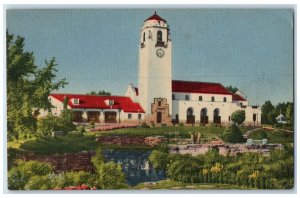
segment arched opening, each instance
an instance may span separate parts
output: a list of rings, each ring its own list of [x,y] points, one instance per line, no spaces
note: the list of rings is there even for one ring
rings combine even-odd
[[[219,108],[216,108],[213,113],[214,117],[213,118],[213,123],[220,124],[221,124],[221,119],[220,112]]]
[[[145,42],[145,31],[143,34],[143,42]]]
[[[227,102],[227,98],[225,96],[223,99],[223,102]]]
[[[195,116],[193,115],[194,111],[193,113],[193,107],[192,109],[191,107],[187,109],[187,118],[186,123],[189,124],[194,124],[195,122]]]
[[[162,121],[162,112],[157,112],[157,123],[161,123]]]
[[[212,96],[211,99],[212,102],[216,101],[215,100],[214,96]]]
[[[189,100],[189,96],[187,95],[185,95],[185,100]]]
[[[200,123],[203,124],[208,124],[208,123],[207,108],[203,108],[202,110],[201,108],[200,117]]]
[[[162,31],[158,30],[160,31],[157,31],[157,40],[158,44],[160,42],[162,42]]]

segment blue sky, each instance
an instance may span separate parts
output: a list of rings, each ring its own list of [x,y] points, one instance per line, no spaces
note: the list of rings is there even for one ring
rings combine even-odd
[[[289,9],[156,9],[157,13],[169,23],[173,45],[172,64],[173,79],[212,82],[219,82],[226,86],[231,85],[238,87],[247,97],[251,104],[262,104],[267,100],[271,100],[275,104],[282,102],[293,101],[293,11]],[[25,49],[34,52],[37,65],[44,66],[44,59],[56,58],[58,65],[58,78],[66,78],[69,84],[58,92],[71,93],[86,93],[93,90],[106,90],[111,91],[113,95],[124,95],[129,83],[138,84],[138,64],[139,30],[146,18],[153,14],[154,9],[88,9],[66,10],[7,10],[7,26],[8,32],[25,37]]]

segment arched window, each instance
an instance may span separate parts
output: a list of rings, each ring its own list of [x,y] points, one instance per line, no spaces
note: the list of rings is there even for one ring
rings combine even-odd
[[[199,96],[199,101],[202,101],[203,100],[202,96]]]
[[[162,42],[162,33],[159,29],[159,31],[157,31],[157,42]]]
[[[227,98],[225,96],[223,99],[223,102],[227,102]]]
[[[187,94],[185,97],[185,100],[189,100],[189,96]]]
[[[215,100],[214,96],[212,96],[211,99],[212,102],[216,101]]]
[[[172,100],[175,100],[175,96],[176,95],[172,94]]]
[[[145,42],[145,31],[143,34],[143,42]]]

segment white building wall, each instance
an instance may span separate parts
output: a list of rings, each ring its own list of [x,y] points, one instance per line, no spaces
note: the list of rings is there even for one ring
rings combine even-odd
[[[173,100],[173,110],[172,119],[175,119],[177,113],[179,116],[179,121],[185,123],[186,121],[187,111],[189,107],[193,108],[193,115],[195,116],[195,120],[196,124],[201,122],[200,121],[200,113],[203,108],[207,108],[207,114],[209,121],[209,123],[213,123],[214,109],[218,108],[220,113],[219,116],[221,116],[221,124],[226,125],[232,122],[229,121],[229,117],[230,115],[230,118],[232,113],[238,110],[244,110],[245,112],[246,118],[244,122],[245,125],[254,125],[253,118],[253,113],[257,114],[255,125],[260,125],[261,121],[261,109],[260,107],[256,108],[252,108],[252,106],[246,106],[246,108],[241,108],[241,106],[235,103],[227,102],[208,102],[202,101],[204,102],[193,100],[188,101],[182,100]]]
[[[217,102],[223,102],[224,97],[226,97],[227,102],[232,102],[232,95],[213,94],[199,93],[190,93],[176,92],[171,93],[175,96],[175,100],[185,100],[186,95],[187,95],[189,96],[189,100],[199,101],[199,96],[202,96],[202,101],[209,102],[211,102],[211,98],[214,97],[216,103]]]

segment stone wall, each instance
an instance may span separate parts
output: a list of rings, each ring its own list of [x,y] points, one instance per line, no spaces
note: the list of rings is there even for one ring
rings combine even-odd
[[[91,157],[96,154],[93,152],[81,151],[83,152],[76,153],[58,154],[42,156],[40,155],[35,155],[32,153],[27,153],[20,158],[26,161],[35,160],[41,162],[47,162],[54,166],[56,172],[68,171],[72,170],[77,171],[92,171],[93,167],[91,161]]]
[[[260,153],[264,155],[269,155],[270,151],[273,149],[283,149],[283,145],[281,144],[276,144],[256,145],[251,145],[251,146],[244,144],[219,144],[215,145],[209,144],[191,144],[189,145],[184,145],[172,146],[170,149],[170,153],[190,154],[194,156],[207,153],[210,149],[214,149],[218,150],[219,154],[225,156],[236,156],[237,154],[250,152],[255,153]]]
[[[162,142],[165,142],[167,139],[165,137],[161,136],[151,136],[147,137],[141,136],[131,136],[133,137],[127,136],[103,136],[95,138],[97,139],[95,140],[105,144],[115,144],[119,145],[123,144],[124,145],[129,144],[127,145],[140,144],[150,146],[154,146]]]

